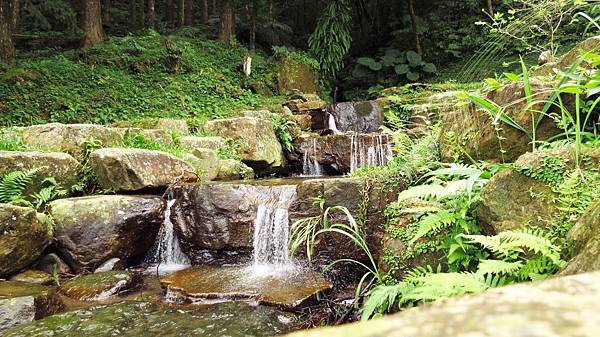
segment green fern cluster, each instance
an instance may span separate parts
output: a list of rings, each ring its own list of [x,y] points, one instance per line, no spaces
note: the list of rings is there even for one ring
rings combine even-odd
[[[16,171],[8,173],[0,179],[0,203],[9,203],[22,206],[34,208],[39,210],[49,202],[57,198],[65,196],[67,192],[61,188],[53,177],[45,177],[37,187],[37,190],[28,195],[24,195],[26,190],[31,188],[35,178],[45,168],[41,167],[25,171]]]

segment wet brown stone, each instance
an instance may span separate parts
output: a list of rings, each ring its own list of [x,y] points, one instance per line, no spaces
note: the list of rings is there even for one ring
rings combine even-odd
[[[31,322],[35,319],[39,319],[54,314],[63,308],[63,304],[56,292],[53,288],[43,286],[34,284],[14,281],[0,282],[0,330],[8,328],[17,325]]]
[[[53,282],[52,275],[45,272],[33,270],[28,270],[22,273],[12,276],[10,280],[15,281],[29,283],[44,285],[48,285]]]
[[[110,271],[78,276],[63,283],[59,289],[60,292],[68,297],[82,301],[104,301],[114,296],[134,290],[141,285],[143,281],[140,274],[126,271]]]

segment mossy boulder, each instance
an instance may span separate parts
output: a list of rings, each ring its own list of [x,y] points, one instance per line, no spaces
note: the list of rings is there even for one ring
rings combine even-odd
[[[41,168],[41,170],[37,175],[35,182],[40,182],[47,177],[53,177],[59,185],[65,189],[69,189],[79,181],[79,176],[82,168],[78,161],[70,155],[66,153],[19,152],[5,151],[0,151],[0,177],[10,172],[30,170],[36,168]]]
[[[109,128],[119,133],[123,138],[128,137],[134,137],[139,136],[143,137],[147,141],[148,141],[167,146],[171,146],[175,144],[171,131],[160,129],[153,129],[131,128]]]
[[[81,301],[104,301],[114,296],[132,291],[141,286],[143,281],[141,275],[137,273],[125,271],[109,271],[85,275],[81,275],[63,283],[58,291],[68,297]]]
[[[182,180],[195,180],[194,168],[182,160],[170,154],[158,151],[138,149],[108,148],[95,150],[90,157],[90,163],[98,179],[99,184],[104,188],[119,191],[135,191],[147,188],[163,188],[172,183]]]
[[[233,139],[241,144],[240,151],[240,156],[242,161],[251,167],[259,174],[266,174],[278,171],[283,168],[284,164],[283,153],[282,147],[275,133],[272,123],[269,121],[251,117],[241,117],[209,121],[204,126],[204,131],[219,135],[219,136]]]
[[[305,64],[299,61],[285,57],[280,59],[278,69],[278,75],[277,88],[280,95],[287,95],[295,92],[308,93],[316,93],[318,89],[317,78],[314,72]]]
[[[235,180],[250,179],[254,178],[254,170],[242,162],[238,160],[232,159],[225,159],[218,162],[219,166],[218,174],[216,180],[226,181],[229,180]]]
[[[15,281],[20,282],[37,284],[44,285],[50,285],[53,281],[52,275],[42,271],[32,270],[28,270],[21,273],[15,275],[10,278],[11,281]]]
[[[55,222],[55,240],[61,254],[69,265],[77,272],[94,269],[110,258],[117,257],[129,263],[139,262],[153,245],[159,229],[164,219],[165,202],[159,197],[149,196],[130,196],[106,195],[56,200],[50,204],[50,213]]]
[[[521,131],[499,121],[499,125],[495,126],[494,117],[490,113],[472,104],[457,106],[458,107],[441,115],[442,127],[439,140],[441,156],[444,161],[453,161],[455,157],[462,157],[495,162],[511,162],[515,160],[521,155],[531,150],[531,141],[528,136]],[[542,111],[543,107],[552,94],[552,85],[532,78],[531,83],[535,103],[528,111],[524,84],[520,82],[506,85],[487,94],[486,98],[503,108],[505,113],[525,130],[532,130],[532,117],[529,110]],[[563,131],[557,127],[553,119],[546,117],[537,125],[536,142],[545,141],[559,134]],[[568,103],[569,101],[566,97],[563,102]]]
[[[181,147],[188,150],[193,150],[197,148],[201,148],[210,149],[216,151],[226,146],[227,144],[226,140],[221,137],[209,137],[187,136],[183,136],[176,139]]]
[[[219,160],[216,154],[213,150],[201,148],[195,148],[191,154],[186,154],[181,158],[192,166],[195,170],[196,174],[203,180],[213,180],[218,177],[219,167]]]
[[[12,281],[0,282],[0,331],[17,325],[29,323],[33,321],[53,314],[62,309],[64,305],[54,289],[39,285],[28,283]]]
[[[0,278],[8,276],[17,272],[31,264],[41,255],[43,251],[51,242],[51,234],[52,222],[45,214],[37,213],[34,209],[4,204],[0,204]]]
[[[595,36],[587,39],[583,41],[578,44],[571,50],[560,58],[558,62],[558,68],[562,70],[567,70],[577,61],[579,57],[581,57],[582,53],[589,52],[597,53],[600,52],[600,36]],[[591,65],[585,62],[580,65],[591,69]]]
[[[596,201],[588,207],[586,211],[568,233],[567,238],[574,257],[569,262],[561,274],[566,275],[600,270],[600,201]]]
[[[23,132],[23,141],[27,146],[49,149],[56,151],[69,153],[80,161],[84,156],[87,144],[93,141],[102,147],[118,146],[122,145],[123,139],[120,133],[114,130],[102,126],[89,124],[72,124],[50,123],[48,124],[36,125],[25,128]]]
[[[110,126],[116,128],[128,128],[151,129],[158,129],[171,131],[175,131],[183,133],[189,133],[189,127],[186,121],[179,119],[162,118],[160,119],[142,119],[126,121],[118,121],[111,124]]]
[[[476,336],[517,337],[545,336],[568,337],[576,336],[595,337],[600,329],[600,321],[596,319],[600,297],[600,273],[594,273],[555,278],[539,282],[528,283],[488,290],[480,294],[437,301],[428,305],[424,305],[378,319],[335,327],[320,328],[296,332],[288,337],[396,337],[400,336],[423,337],[472,337]]]

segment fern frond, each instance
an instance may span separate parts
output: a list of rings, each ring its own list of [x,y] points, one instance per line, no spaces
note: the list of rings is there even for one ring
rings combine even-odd
[[[441,210],[441,211],[427,215],[417,222],[418,229],[413,237],[410,242],[411,244],[415,242],[419,239],[425,236],[434,231],[436,231],[449,226],[456,220],[456,214],[447,210]]]
[[[370,291],[366,300],[361,310],[361,320],[367,320],[377,312],[382,313],[389,311],[392,306],[396,303],[396,299],[407,294],[414,289],[414,285],[406,282],[401,282],[398,284],[389,286],[383,285],[377,286]]]
[[[423,302],[430,301],[462,295],[469,293],[476,293],[484,291],[489,288],[480,276],[472,273],[436,273],[425,275],[417,279],[418,285],[409,293],[400,300],[405,303],[409,301]]]
[[[23,195],[23,191],[31,184],[34,178],[43,168],[40,167],[25,171],[16,171],[8,173],[4,176],[0,182],[0,202],[7,203],[14,202],[20,199],[24,199]]]
[[[399,202],[411,199],[417,199],[428,200],[432,198],[437,199],[447,194],[446,187],[438,184],[431,184],[429,185],[422,185],[414,186],[408,189],[401,192],[398,197]]]
[[[477,271],[477,275],[485,275],[494,274],[498,275],[502,274],[507,275],[511,275],[519,271],[522,266],[523,268],[523,261],[511,262],[499,260],[480,260]]]

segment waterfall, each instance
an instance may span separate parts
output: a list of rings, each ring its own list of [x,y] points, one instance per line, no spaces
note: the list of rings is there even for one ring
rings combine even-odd
[[[387,164],[393,155],[392,146],[388,135],[367,135],[355,134],[351,136],[350,161],[350,169],[351,173],[364,166],[382,166]],[[364,143],[366,138],[368,140],[368,144]]]
[[[335,134],[340,134],[342,133],[338,130],[335,118],[332,113],[327,112],[328,121],[327,119],[328,129],[330,130]]]
[[[311,143],[309,148],[304,150],[303,157],[303,176],[323,176],[323,171],[321,165],[317,159],[317,148],[316,139],[311,139]]]
[[[189,267],[191,263],[188,257],[181,250],[179,242],[170,218],[171,213],[171,209],[176,200],[172,199],[167,202],[167,206],[164,215],[164,221],[159,231],[154,248],[151,250],[152,254],[147,257],[146,262],[153,264],[153,267],[148,268],[148,272],[154,272],[158,270],[160,274],[175,271]]]
[[[289,253],[289,248],[288,243],[290,227],[288,210],[296,196],[296,186],[274,186],[268,188],[268,192],[261,196],[258,207],[256,216],[253,243],[253,264],[252,268],[254,273],[263,274],[268,274],[277,273],[293,268]]]

